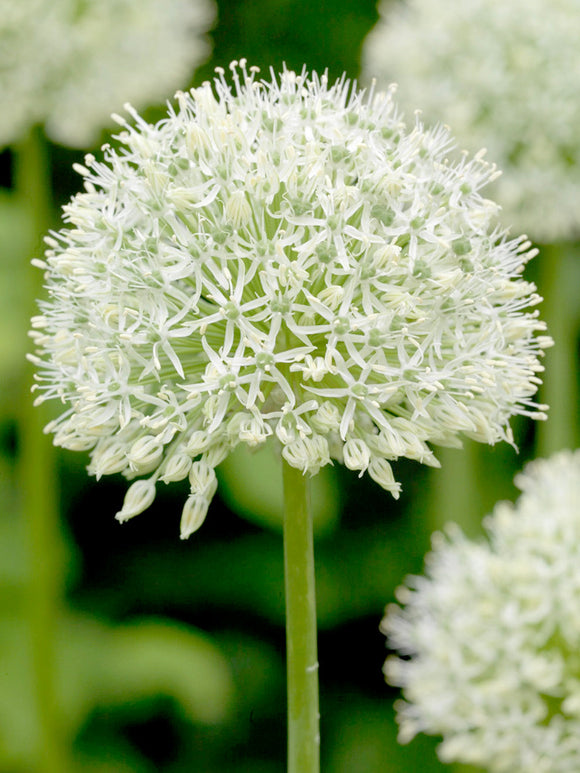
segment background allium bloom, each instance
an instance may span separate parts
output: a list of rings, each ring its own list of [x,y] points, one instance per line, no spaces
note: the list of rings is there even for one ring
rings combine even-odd
[[[532,462],[514,481],[523,492],[516,504],[500,503],[486,522],[490,543],[468,541],[457,528],[449,528],[447,535],[435,535],[432,552],[426,559],[426,576],[407,578],[407,585],[398,591],[398,600],[407,606],[388,608],[382,627],[392,645],[405,659],[389,658],[384,666],[387,680],[402,687],[408,702],[399,702],[400,741],[407,742],[419,731],[444,736],[439,749],[443,761],[464,761],[497,773],[575,773],[580,765],[580,452],[561,452],[547,461]]]
[[[580,6],[577,0],[507,0],[503,2],[484,0],[407,0],[404,5],[384,2],[380,5],[381,20],[369,37],[363,52],[365,76],[378,78],[382,83],[399,82],[406,107],[423,109],[425,122],[442,121],[450,125],[460,144],[474,151],[484,146],[504,173],[497,184],[497,197],[505,212],[505,220],[536,240],[547,242],[576,237],[580,232],[580,102],[580,48],[578,41]]]
[[[532,252],[524,238],[506,242],[496,224],[497,207],[478,191],[496,172],[479,157],[452,165],[445,160],[452,144],[446,130],[406,129],[394,110],[391,93],[364,95],[343,79],[330,87],[325,77],[285,72],[271,82],[260,82],[244,66],[233,67],[234,89],[223,78],[178,97],[178,107],[156,125],[148,125],[129,107],[135,123],[124,123],[120,152],[107,148],[105,163],[86,157],[85,188],[65,209],[66,228],[49,238],[45,267],[49,298],[34,321],[40,400],[59,397],[68,408],[51,426],[57,444],[73,449],[92,449],[91,471],[98,476],[119,471],[129,477],[152,473],[152,479],[133,484],[119,518],[128,518],[152,503],[156,482],[190,478],[193,490],[183,515],[183,536],[200,524],[215,489],[214,467],[240,442],[256,447],[274,436],[288,464],[312,474],[335,458],[362,474],[365,469],[383,488],[399,494],[389,462],[401,456],[436,464],[427,442],[456,445],[458,432],[489,443],[512,437],[507,422],[513,413],[539,415],[532,399],[537,383],[538,353],[547,340],[534,334],[545,327],[527,307],[538,302],[533,286],[518,277]]]
[[[26,130],[37,123],[43,124],[50,138],[65,145],[84,148],[96,141],[102,128],[110,124],[110,112],[120,109],[128,98],[141,107],[166,99],[167,92],[186,85],[190,80],[195,66],[207,57],[210,48],[203,35],[213,23],[215,12],[212,0],[93,0],[85,3],[74,0],[0,0],[0,93],[4,107],[0,117],[0,146],[18,141]]]

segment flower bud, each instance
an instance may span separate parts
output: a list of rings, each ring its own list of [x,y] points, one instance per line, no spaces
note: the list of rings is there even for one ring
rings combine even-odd
[[[145,435],[134,442],[127,454],[127,459],[132,469],[139,474],[148,472],[155,468],[159,462],[163,454],[163,447],[155,436]]]
[[[188,454],[181,452],[183,453],[176,453],[169,458],[165,464],[163,476],[161,476],[161,480],[166,483],[183,480],[187,477],[192,465],[192,459]]]
[[[141,513],[151,505],[155,498],[156,491],[154,482],[150,480],[138,480],[133,483],[127,491],[124,500],[122,509],[115,516],[118,521],[123,522]]]
[[[369,449],[365,442],[357,437],[353,439],[349,439],[344,443],[343,450],[343,458],[345,466],[349,469],[354,470],[360,470],[361,474],[367,469],[371,457]]]
[[[114,438],[105,438],[98,443],[91,455],[91,463],[88,469],[90,473],[95,475],[98,481],[103,474],[112,474],[122,472],[127,466],[127,449],[126,444]]]
[[[203,496],[196,494],[191,494],[187,499],[183,508],[180,527],[180,533],[181,539],[186,539],[200,527],[205,519],[209,506],[209,500]]]
[[[191,486],[191,493],[205,497],[208,501],[212,498],[217,488],[217,480],[214,469],[209,466],[207,462],[203,460],[193,462],[189,474],[189,479]]]

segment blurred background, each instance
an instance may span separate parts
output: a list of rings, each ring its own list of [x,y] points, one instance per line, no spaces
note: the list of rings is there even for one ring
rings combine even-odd
[[[127,485],[113,475],[97,483],[86,475],[87,454],[57,451],[54,477],[60,501],[57,530],[43,550],[32,549],[25,509],[27,490],[36,486],[36,471],[18,464],[21,449],[20,416],[30,401],[24,359],[29,312],[28,260],[37,248],[26,202],[16,195],[13,147],[0,154],[0,743],[0,773],[29,773],[51,769],[44,763],[42,718],[38,715],[34,636],[54,639],[55,725],[65,745],[63,770],[113,772],[277,773],[285,769],[286,745],[283,571],[280,488],[281,470],[269,451],[235,453],[221,467],[219,490],[204,526],[188,541],[179,541],[179,518],[185,494],[177,484],[161,489],[151,509],[121,527],[114,519]],[[381,668],[387,653],[379,625],[383,611],[406,574],[420,572],[433,530],[454,519],[473,537],[481,532],[481,519],[499,499],[515,499],[513,476],[537,451],[534,423],[522,419],[512,424],[520,453],[506,445],[445,452],[442,471],[403,461],[394,466],[404,492],[397,503],[369,479],[339,467],[323,470],[314,482],[323,770],[327,773],[395,773],[406,771],[468,770],[438,763],[434,739],[421,737],[404,747],[397,745],[393,703],[399,695],[385,684]],[[192,76],[190,87],[212,77],[213,69],[243,56],[267,73],[270,66],[329,70],[330,77],[359,77],[362,41],[379,18],[374,0],[219,0],[215,25],[209,36],[214,51]],[[71,164],[82,161],[83,152],[48,142],[53,206],[48,218],[57,226],[60,208],[80,186]],[[51,563],[59,608],[57,622],[31,628],[29,618],[34,572],[45,559]],[[578,386],[578,303],[565,303],[559,325],[573,341],[564,370]],[[577,405],[569,407],[564,435],[549,448],[575,443],[578,435]],[[547,277],[548,246],[528,269],[527,278]],[[577,288],[579,260],[569,259],[568,287]],[[152,106],[144,114],[155,121],[164,108]],[[578,245],[567,244],[569,255],[579,254]],[[104,135],[91,151],[97,155]]]

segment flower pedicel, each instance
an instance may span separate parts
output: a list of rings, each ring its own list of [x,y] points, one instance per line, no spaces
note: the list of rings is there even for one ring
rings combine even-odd
[[[508,240],[497,222],[498,207],[479,192],[498,172],[479,155],[447,160],[455,148],[446,128],[424,129],[418,119],[407,129],[394,107],[393,92],[358,91],[345,77],[330,86],[326,76],[286,71],[265,81],[243,62],[232,64],[232,85],[220,69],[214,82],[180,95],[164,120],[150,126],[128,105],[129,120],[121,118],[120,150],[105,146],[104,162],[88,155],[79,170],[85,187],[64,209],[65,227],[49,236],[44,268],[48,295],[33,323],[38,400],[61,399],[65,411],[47,427],[58,446],[91,452],[91,474],[121,473],[134,482],[117,517],[125,521],[151,505],[157,483],[189,479],[192,488],[183,510],[181,533],[184,538],[200,526],[216,488],[215,466],[240,442],[254,448],[272,439],[289,465],[312,475],[333,459],[371,477],[396,497],[400,491],[389,462],[400,457],[438,464],[428,444],[459,445],[461,433],[482,442],[513,441],[508,421],[516,413],[543,418],[543,407],[534,403],[542,351],[550,342],[533,307],[539,300],[534,287],[519,276],[534,252],[525,237]]]

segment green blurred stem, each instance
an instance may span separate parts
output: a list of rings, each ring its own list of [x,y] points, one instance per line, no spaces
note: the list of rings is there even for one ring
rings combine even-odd
[[[288,727],[288,773],[318,773],[320,769],[320,750],[316,603],[312,520],[309,505],[308,478],[301,472],[283,461],[284,506],[284,550],[286,613]]]
[[[21,491],[28,538],[29,582],[28,608],[36,703],[40,732],[40,741],[38,770],[44,773],[66,773],[67,767],[56,695],[55,674],[55,643],[62,590],[62,548],[60,537],[57,488],[53,448],[43,430],[46,419],[43,410],[33,407],[30,386],[32,382],[32,370],[29,366],[25,372],[19,419],[19,458]],[[28,211],[32,229],[30,245],[33,255],[42,256],[42,238],[48,230],[51,206],[49,168],[44,139],[39,130],[34,129],[15,151],[15,191]],[[36,313],[35,300],[41,288],[42,272],[37,268],[30,266],[27,276],[27,294],[30,314]]]
[[[546,352],[541,401],[549,405],[548,420],[540,423],[537,428],[536,456],[546,457],[561,449],[578,447],[578,396],[576,357],[576,308],[571,308],[570,298],[577,304],[576,292],[571,295],[570,282],[574,283],[575,273],[568,262],[572,259],[578,260],[578,256],[568,254],[566,244],[543,246],[539,259],[540,278],[538,282],[540,294],[545,298],[540,312],[548,327],[548,332],[556,344]]]
[[[478,483],[479,460],[478,443],[465,438],[463,448],[438,448],[436,454],[441,464],[441,468],[432,470],[430,477],[432,496],[432,505],[429,509],[429,525],[431,530],[440,530],[447,522],[452,521],[460,525],[464,532],[471,537],[479,536],[481,529],[481,499]]]

